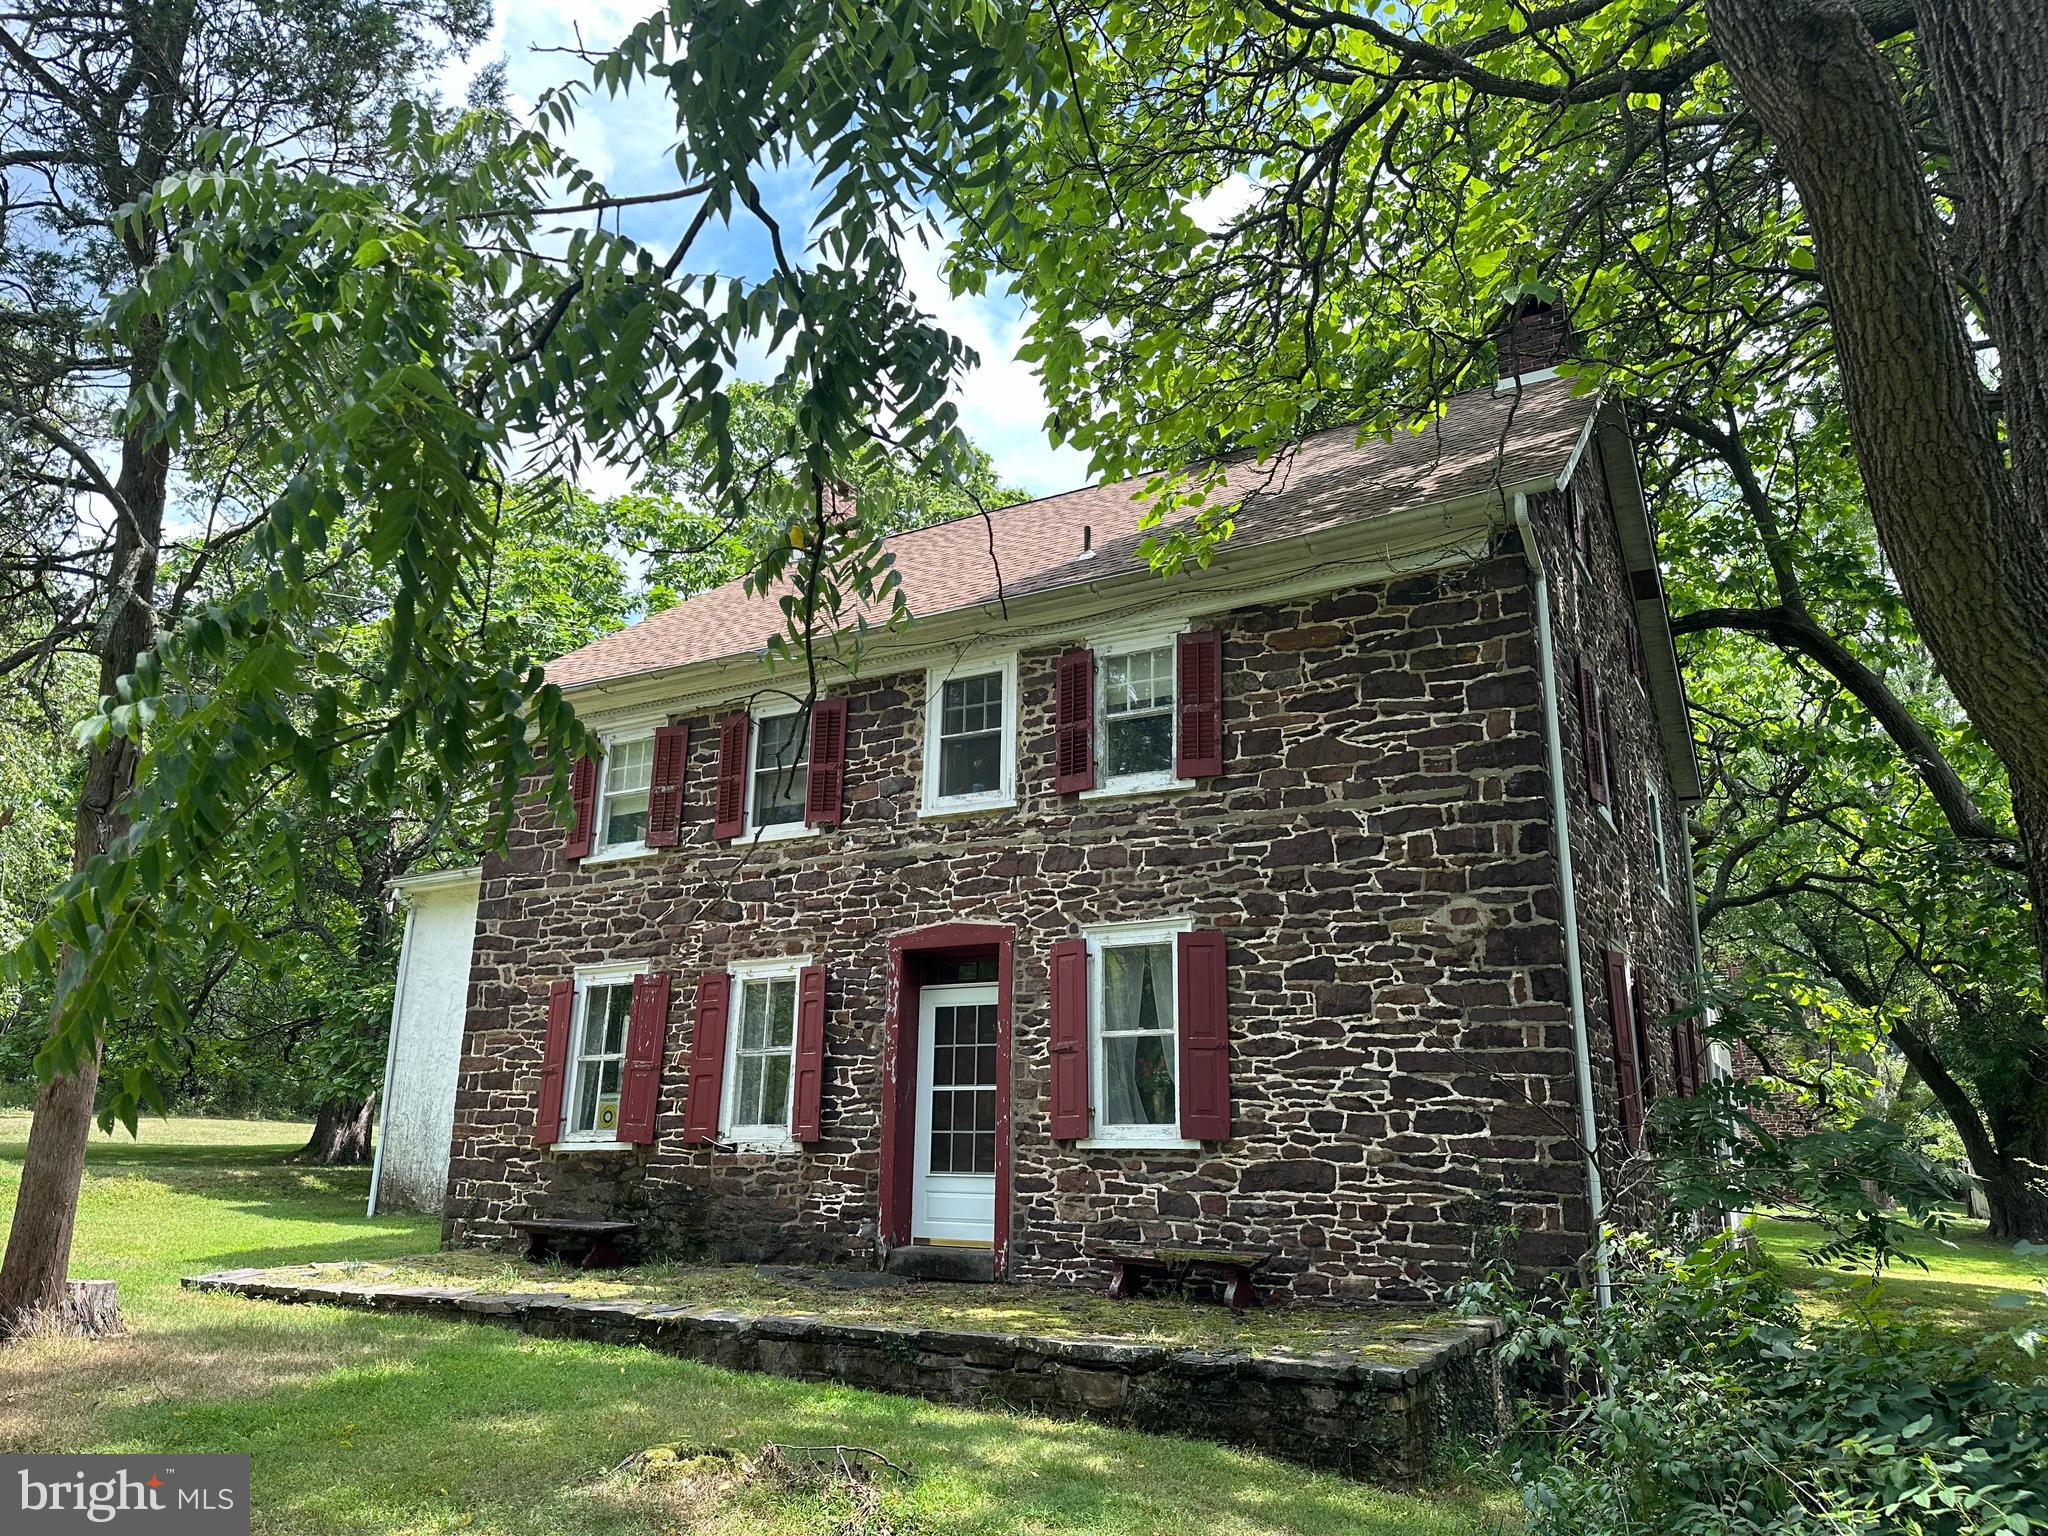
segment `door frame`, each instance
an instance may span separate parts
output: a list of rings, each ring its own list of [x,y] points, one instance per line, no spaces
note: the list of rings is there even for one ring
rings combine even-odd
[[[912,1241],[952,1246],[954,1242],[934,1237],[929,1230],[930,1212],[927,1205],[934,1171],[928,1166],[933,1085],[927,1078],[934,1065],[932,1044],[925,1034],[927,1011],[969,1000],[976,1006],[994,1006],[1000,994],[998,982],[928,984],[921,989],[918,1004],[918,1033],[916,1060],[917,1085],[914,1097],[915,1133],[912,1143]],[[991,1199],[989,1241],[993,1247],[994,1224],[993,1211],[994,1172],[991,1167],[988,1186]],[[928,1229],[923,1235],[916,1232],[921,1214]],[[941,1178],[954,1178],[958,1175],[936,1175]]]
[[[879,1189],[879,1232],[884,1248],[909,1245],[913,1218],[920,1003],[926,961],[993,955],[997,961],[997,1082],[995,1196],[993,1264],[997,1279],[1008,1273],[1012,1200],[1011,1103],[1011,1060],[1014,929],[1006,924],[948,923],[890,937],[883,1071]]]

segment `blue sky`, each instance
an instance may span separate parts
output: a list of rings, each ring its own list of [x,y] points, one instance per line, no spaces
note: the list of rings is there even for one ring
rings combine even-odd
[[[965,382],[957,395],[967,432],[992,455],[1002,481],[1041,495],[1083,484],[1088,479],[1082,455],[1050,446],[1043,429],[1046,405],[1034,377],[1014,356],[1025,316],[1021,305],[1007,294],[954,300],[939,275],[942,250],[906,251],[924,308],[981,355],[982,365]],[[574,58],[534,50],[575,45],[606,45],[645,15],[644,3],[615,4],[610,0],[500,0],[493,39],[442,82],[449,94],[458,94],[470,73],[493,57],[504,57],[511,94],[527,105],[581,67]],[[665,96],[651,89],[614,99],[598,94],[586,99],[566,147],[615,194],[663,190],[674,184],[672,115]],[[743,230],[704,239],[691,266],[750,276],[763,271],[761,248]],[[793,168],[763,184],[769,211],[787,228],[801,225],[815,198],[807,169]],[[679,235],[688,207],[660,205],[624,213],[626,233],[664,246]],[[623,489],[630,468],[619,466],[593,474],[592,490]]]

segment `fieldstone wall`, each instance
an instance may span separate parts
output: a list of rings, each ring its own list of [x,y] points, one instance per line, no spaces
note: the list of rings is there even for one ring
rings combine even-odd
[[[246,1269],[187,1278],[188,1287],[290,1302],[315,1302],[385,1311],[453,1315],[510,1326],[537,1336],[643,1347],[722,1368],[846,1385],[980,1408],[1001,1407],[1239,1445],[1370,1481],[1397,1484],[1421,1478],[1458,1436],[1491,1434],[1497,1427],[1490,1347],[1499,1325],[1486,1318],[1432,1320],[1389,1340],[1379,1351],[1246,1352],[1169,1347],[1116,1339],[1062,1338],[831,1321],[812,1316],[762,1315],[625,1300],[580,1300],[558,1293],[486,1293],[455,1287],[394,1287],[311,1281]]]
[[[1527,569],[1516,553],[1470,566],[1213,616],[1225,635],[1226,774],[1186,791],[1091,801],[1051,793],[1053,660],[1086,634],[1038,636],[1020,654],[1019,806],[970,818],[918,818],[924,673],[868,675],[849,686],[845,827],[786,842],[730,848],[710,840],[715,714],[693,717],[682,844],[642,859],[577,867],[559,858],[563,834],[536,798],[513,827],[506,855],[486,861],[446,1209],[448,1241],[498,1241],[519,1215],[604,1212],[642,1221],[655,1251],[750,1259],[868,1262],[877,1256],[880,1090],[889,936],[937,923],[1014,925],[1012,1275],[1106,1284],[1089,1244],[1136,1241],[1278,1249],[1271,1277],[1298,1297],[1433,1300],[1469,1271],[1474,1245],[1510,1228],[1523,1264],[1545,1270],[1577,1261],[1587,1233]],[[1046,966],[1050,944],[1096,923],[1186,917],[1228,935],[1234,1136],[1187,1152],[1091,1151],[1048,1137]],[[771,1155],[683,1145],[682,1095],[695,976],[743,959],[805,953],[829,968],[824,1139],[798,1153]],[[632,1151],[558,1154],[531,1144],[548,986],[578,966],[631,960],[677,977],[656,1143]],[[1603,913],[1637,906],[1624,833],[1595,831],[1587,871]],[[1642,934],[1677,975],[1682,953],[1652,909]]]
[[[1532,511],[1550,580],[1578,904],[1583,983],[1595,1080],[1603,1183],[1610,1200],[1609,1220],[1631,1221],[1651,1194],[1647,1157],[1628,1155],[1622,1135],[1604,950],[1620,949],[1645,976],[1659,1021],[1689,998],[1694,961],[1688,912],[1690,844],[1688,821],[1671,788],[1647,691],[1631,672],[1628,636],[1635,621],[1626,568],[1599,454],[1588,450],[1567,493],[1534,497]],[[1580,657],[1590,657],[1608,700],[1615,783],[1608,808],[1593,805],[1588,785],[1576,677]],[[1671,1035],[1661,1022],[1653,1026],[1646,1066],[1648,1094],[1675,1091]],[[1671,865],[1667,889],[1656,878],[1648,783],[1654,781],[1662,790],[1665,845]],[[1570,535],[1568,497],[1583,496],[1589,536],[1583,556],[1575,552]]]

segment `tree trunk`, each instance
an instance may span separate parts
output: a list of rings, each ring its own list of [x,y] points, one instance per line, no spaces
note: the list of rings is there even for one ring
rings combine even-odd
[[[62,1308],[87,1144],[93,1123],[99,1067],[99,1046],[76,1071],[53,1076],[38,1087],[4,1262],[0,1260],[0,1339],[9,1336],[29,1319]],[[137,427],[124,438],[122,469],[116,488],[126,512],[116,520],[113,589],[107,594],[100,652],[100,688],[108,696],[155,639],[154,593],[168,472],[168,451]],[[74,868],[81,868],[126,827],[125,802],[133,786],[137,755],[133,744],[122,739],[90,753],[74,821]],[[154,368],[154,348],[139,348],[134,379],[146,379]]]
[[[2037,1242],[2048,1240],[2048,1188],[2005,1159],[1993,1167],[1975,1169],[1989,1208],[1989,1236],[2014,1242],[2022,1239]]]
[[[375,1115],[376,1094],[360,1098],[344,1098],[325,1101],[319,1107],[313,1132],[294,1160],[330,1166],[359,1165],[370,1162]]]
[[[2017,0],[1943,0],[1917,8],[1966,188],[1992,211],[1968,213],[2000,355],[2014,468],[2008,470],[1993,402],[1982,385],[1942,243],[1943,235],[1891,71],[1849,0],[1707,0],[1707,16],[1726,68],[1781,155],[1812,229],[1859,466],[1879,538],[1917,626],[1965,711],[2008,770],[2023,842],[2035,858],[2048,843],[2048,449],[2048,400],[2040,399],[2048,347],[2048,312],[2024,306],[2048,301],[2048,246],[2040,226],[2048,200],[2047,118],[2023,123],[2027,101],[2047,88],[2030,70],[2047,47],[2037,15]],[[2044,981],[2048,986],[2048,908],[2036,901],[2035,920]],[[1979,170],[1997,190],[1974,191]],[[2036,864],[2035,891],[2048,877]]]

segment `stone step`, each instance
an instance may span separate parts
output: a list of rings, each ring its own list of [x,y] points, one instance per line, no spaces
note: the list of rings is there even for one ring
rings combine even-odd
[[[992,1249],[913,1244],[892,1248],[889,1252],[884,1267],[887,1272],[917,1279],[989,1284],[994,1278]]]

